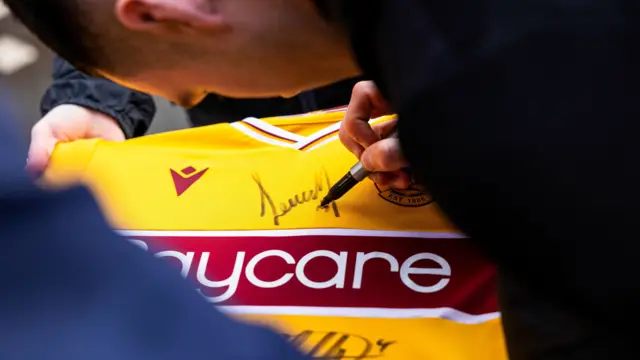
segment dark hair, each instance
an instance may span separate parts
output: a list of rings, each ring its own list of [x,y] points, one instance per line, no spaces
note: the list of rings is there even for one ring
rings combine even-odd
[[[16,18],[20,21],[46,45],[56,53],[82,71],[92,73],[102,65],[103,58],[98,46],[93,45],[96,41],[89,30],[82,22],[83,11],[80,5],[80,0],[3,0]]]

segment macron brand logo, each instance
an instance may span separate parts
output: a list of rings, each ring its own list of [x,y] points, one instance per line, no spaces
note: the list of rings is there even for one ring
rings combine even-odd
[[[177,196],[180,196],[187,190],[205,174],[208,170],[208,167],[198,172],[194,167],[189,166],[179,171],[177,171],[170,169],[171,174],[174,184],[176,190]]]

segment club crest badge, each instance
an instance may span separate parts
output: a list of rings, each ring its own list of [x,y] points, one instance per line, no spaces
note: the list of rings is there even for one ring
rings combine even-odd
[[[383,199],[393,204],[405,207],[420,207],[428,205],[435,201],[433,199],[420,185],[412,184],[408,189],[397,189],[389,187],[382,187],[376,184],[375,186],[379,193],[378,195]]]

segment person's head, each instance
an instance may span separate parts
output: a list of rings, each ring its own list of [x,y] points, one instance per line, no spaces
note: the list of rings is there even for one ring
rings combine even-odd
[[[159,95],[185,105],[194,104],[208,92],[234,97],[257,97],[290,96],[302,91],[356,75],[358,71],[350,52],[346,37],[334,26],[324,21],[317,12],[311,0],[4,0],[15,16],[19,19],[49,47],[81,70],[106,77],[131,88]]]

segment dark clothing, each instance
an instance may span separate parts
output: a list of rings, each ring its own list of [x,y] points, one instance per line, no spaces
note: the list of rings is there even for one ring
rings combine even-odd
[[[43,116],[56,106],[63,104],[75,104],[107,114],[118,121],[127,138],[144,135],[149,127],[156,112],[155,104],[151,96],[125,88],[106,79],[93,77],[84,74],[62,59],[54,59],[53,84],[46,92],[41,102],[41,111]],[[349,101],[352,89],[358,79],[350,79],[322,88],[305,92],[296,97],[290,98],[252,99],[233,99],[211,94],[196,107],[187,110],[191,122],[195,127],[217,123],[237,121],[247,117],[266,117],[280,115],[290,115],[347,105]]]
[[[248,117],[254,117],[261,118],[273,116],[302,114],[308,112],[344,106],[349,103],[352,90],[358,79],[349,79],[324,87],[315,90],[304,92],[297,96],[292,98],[248,99],[236,99],[228,98],[217,95],[210,95],[195,107],[187,110],[191,121],[194,126],[203,126],[215,123],[236,121]]]
[[[640,45],[639,2],[628,0],[530,0],[508,1],[478,0],[437,1],[417,0],[316,0],[329,19],[341,23],[349,33],[358,60],[367,77],[374,80],[399,116],[400,141],[413,169],[452,220],[498,263],[503,276],[501,300],[509,351],[512,359],[612,359],[623,353],[625,358],[640,358],[640,348],[634,341],[640,330],[636,325],[640,322],[640,269],[637,263],[637,232],[640,216],[640,140]]]
[[[192,285],[163,263],[110,231],[101,216],[98,207],[86,190],[76,189],[59,192],[46,192],[36,188],[24,172],[25,150],[15,142],[3,113],[3,96],[0,82],[0,288],[0,359],[43,360],[100,360],[189,359],[300,360],[304,359],[283,338],[268,330],[235,322],[224,316],[204,300]]]
[[[41,104],[41,111],[43,116],[56,106],[63,104],[71,104],[78,105],[98,111],[108,115],[117,120],[127,138],[144,135],[149,127],[156,111],[155,104],[151,96],[125,88],[105,79],[92,77],[81,72],[65,61],[55,57],[53,69],[53,83],[43,97]]]

